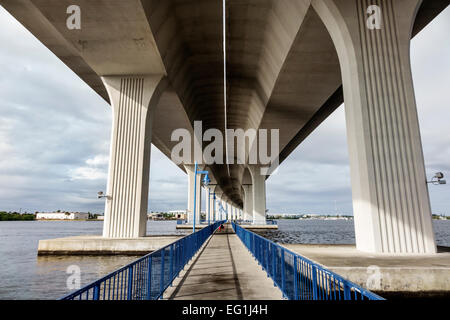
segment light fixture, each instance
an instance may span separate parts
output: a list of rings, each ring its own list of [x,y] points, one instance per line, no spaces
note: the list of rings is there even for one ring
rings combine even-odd
[[[428,184],[439,185],[444,185],[446,184],[446,180],[442,179],[444,178],[444,174],[441,172],[437,172],[433,178],[432,177],[431,181],[427,181]]]
[[[208,173],[206,174],[205,175],[203,179],[203,184],[204,186],[208,186],[209,185],[211,181],[208,175]]]
[[[110,198],[111,200],[111,197],[107,195],[106,194],[105,196],[103,191],[100,191],[97,193],[98,199],[105,198],[109,200]]]

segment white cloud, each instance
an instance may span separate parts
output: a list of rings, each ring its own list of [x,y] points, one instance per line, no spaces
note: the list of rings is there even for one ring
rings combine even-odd
[[[98,167],[99,166],[104,166],[109,164],[109,156],[103,155],[98,155],[91,159],[86,160],[86,164],[90,166]]]
[[[100,169],[92,167],[81,167],[75,169],[71,171],[70,175],[72,180],[93,180],[106,179],[107,177],[107,173]]]
[[[107,170],[109,161],[109,157],[104,155],[98,155],[93,158],[85,160],[85,166],[84,166],[69,170],[69,175],[71,178],[71,180],[103,180],[107,179]]]

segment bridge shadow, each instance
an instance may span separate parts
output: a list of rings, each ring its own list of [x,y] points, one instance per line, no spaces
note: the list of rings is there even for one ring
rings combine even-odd
[[[450,251],[450,247],[444,246],[437,246],[437,253],[449,253]]]

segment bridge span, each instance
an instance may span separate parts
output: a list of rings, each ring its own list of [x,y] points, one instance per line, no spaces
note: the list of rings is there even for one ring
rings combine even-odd
[[[105,239],[131,239],[145,236],[149,188],[150,152],[152,142],[187,174],[189,186],[188,221],[198,223],[200,219],[201,175],[195,174],[195,162],[209,174],[208,195],[213,194],[207,202],[212,216],[218,202],[228,209],[226,218],[248,220],[255,224],[266,224],[266,181],[276,164],[282,163],[301,142],[345,100],[357,250],[373,253],[402,254],[433,254],[436,250],[409,56],[410,40],[450,4],[450,0],[379,0],[374,2],[366,0],[170,0],[158,1],[136,0],[121,1],[99,0],[0,0],[0,4],[111,105],[113,116],[110,165],[103,235]],[[269,161],[251,161],[257,143],[249,143],[251,148],[242,155],[229,150],[233,130],[277,130],[277,140],[264,145],[270,150],[277,145]],[[181,132],[190,134],[189,152],[183,152],[180,162],[173,158],[181,139]],[[220,161],[207,162],[204,156],[210,146],[207,142],[221,136],[226,142],[209,154]],[[201,130],[196,130],[195,121],[201,121]],[[196,151],[200,151],[200,159],[195,158]]]

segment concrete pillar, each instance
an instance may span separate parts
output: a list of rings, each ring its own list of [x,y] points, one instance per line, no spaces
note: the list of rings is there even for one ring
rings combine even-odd
[[[218,219],[221,220],[223,220],[223,200],[220,198],[219,197],[217,204]]]
[[[109,76],[101,78],[108,92],[112,108],[113,116],[107,196],[105,207],[105,219],[103,229],[103,237],[110,238],[134,238],[146,236],[147,213],[149,186],[150,158],[151,148],[153,115],[166,82],[161,74],[152,76]]]
[[[188,175],[188,212],[187,210],[188,220],[187,218],[189,224],[193,224],[194,214],[194,190],[195,185],[196,185],[197,189],[196,195],[196,199],[195,201],[196,205],[195,216],[196,224],[200,224],[201,210],[202,189],[201,184],[201,175],[197,174],[196,180],[197,180],[196,184],[194,179],[195,173],[195,165],[184,165],[186,171]],[[200,164],[198,167],[198,171],[202,171],[203,168]]]
[[[213,187],[209,189],[210,195],[210,202],[209,200],[210,206],[210,221],[212,224],[215,220],[216,222],[216,210],[215,201],[214,199],[215,195],[214,193],[215,187]]]
[[[209,187],[205,187],[206,197],[206,222],[214,222],[214,191],[215,187],[213,186],[207,186]]]
[[[251,175],[253,188],[252,197],[253,195],[253,224],[260,225],[266,225],[266,190],[265,186],[266,176],[261,173],[260,166],[254,165],[249,165],[248,167]]]
[[[216,221],[217,221],[221,220],[220,213],[221,201],[220,197],[222,193],[216,188],[216,192],[215,209],[215,217]]]
[[[436,249],[428,191],[426,181],[423,156],[410,63],[410,42],[412,29],[421,0],[381,0],[377,1],[333,0],[313,0],[312,4],[329,31],[338,53],[342,74],[346,113],[347,131],[350,159],[356,241],[358,250],[377,253],[435,253]],[[371,4],[378,4],[380,14],[378,20],[374,13],[374,8],[368,9]],[[380,22],[380,28],[368,28],[376,25],[372,22]]]
[[[223,208],[222,212],[223,210],[222,215],[222,219],[225,220],[227,219],[227,205],[225,200],[222,200],[222,210]]]
[[[243,216],[243,220],[248,221],[252,221],[253,219],[253,186],[251,185],[243,185],[244,193],[244,201]]]

